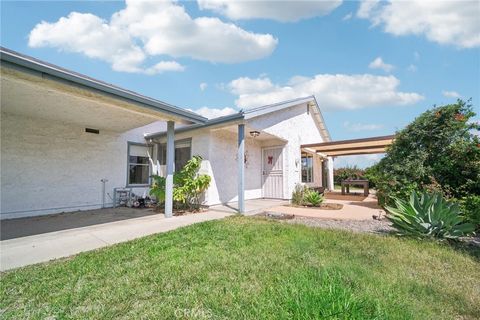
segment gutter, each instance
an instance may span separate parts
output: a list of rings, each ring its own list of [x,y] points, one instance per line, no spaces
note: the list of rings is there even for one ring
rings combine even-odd
[[[201,129],[232,122],[240,121],[244,119],[244,111],[239,112],[234,114],[216,118],[209,120],[202,124],[196,124],[176,129],[174,134],[182,133],[198,129]],[[167,132],[159,132],[145,135],[144,138],[148,140],[159,138],[166,137]]]
[[[138,103],[145,107],[155,111],[166,113],[179,118],[196,123],[205,123],[208,119],[193,112],[163,102],[111,84],[89,77],[31,57],[27,56],[6,48],[0,46],[0,57],[2,62],[7,62],[25,68],[47,74],[62,80],[75,83],[91,89],[95,90],[128,100],[128,101]]]

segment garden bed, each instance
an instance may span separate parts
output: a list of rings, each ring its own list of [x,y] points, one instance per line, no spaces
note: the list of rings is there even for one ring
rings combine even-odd
[[[284,206],[299,208],[317,209],[320,210],[339,210],[343,208],[343,204],[331,203],[323,203],[319,205],[321,206],[315,206],[301,205],[297,205],[293,204],[285,205]]]
[[[195,214],[202,213],[208,211],[208,207],[202,207],[199,209],[194,210],[180,209],[173,209],[173,216],[181,216]],[[165,214],[164,207],[158,207],[154,209],[155,212]]]

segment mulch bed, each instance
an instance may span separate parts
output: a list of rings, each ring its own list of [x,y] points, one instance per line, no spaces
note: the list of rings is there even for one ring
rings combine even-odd
[[[191,211],[183,209],[173,209],[173,216],[181,216],[195,214],[202,213],[208,211],[208,208],[200,208],[199,210],[195,210]],[[160,207],[156,207],[158,208],[155,208],[155,212],[160,213],[164,213],[164,208]]]
[[[343,208],[343,204],[331,203],[322,203],[321,205],[317,207],[311,206],[303,206],[291,204],[284,206],[299,208],[315,209],[322,210],[339,210]]]

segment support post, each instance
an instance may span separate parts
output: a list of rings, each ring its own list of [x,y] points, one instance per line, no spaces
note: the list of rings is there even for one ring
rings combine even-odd
[[[166,157],[166,175],[165,198],[165,217],[168,218],[173,216],[173,182],[174,166],[175,158],[174,135],[174,121],[167,121],[167,134]]]
[[[244,162],[245,150],[245,124],[238,124],[238,149],[237,154],[238,176],[238,212],[242,215],[245,211],[245,199],[244,180],[245,180],[244,176],[245,166]]]
[[[334,184],[333,167],[333,158],[331,157],[327,157],[327,186],[329,191],[334,191]]]

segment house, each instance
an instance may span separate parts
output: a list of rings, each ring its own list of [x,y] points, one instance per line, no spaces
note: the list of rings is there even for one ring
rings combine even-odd
[[[182,166],[194,154],[204,158],[201,171],[212,176],[212,183],[205,196],[205,204],[210,205],[235,201],[239,201],[239,211],[243,212],[244,199],[269,198],[289,199],[296,183],[305,183],[309,185],[333,187],[333,166],[332,159],[300,145],[330,141],[329,135],[316,100],[313,96],[246,110],[227,116],[209,120],[195,113],[59,67],[1,47],[1,190],[0,217],[4,219],[90,209],[112,206],[114,188],[129,187],[138,195],[148,192],[151,174],[159,173],[167,176],[166,215],[171,215],[172,199],[173,170]]]
[[[200,155],[204,160],[202,164],[201,172],[210,175],[212,179],[211,185],[205,196],[205,204],[212,205],[238,201],[239,182],[237,178],[243,169],[244,181],[245,199],[271,198],[278,199],[290,199],[296,184],[303,183],[312,187],[333,186],[333,178],[332,161],[312,150],[302,149],[300,145],[328,141],[330,137],[315,98],[311,96],[246,110],[230,115],[209,120],[205,123],[183,127],[175,130],[175,145],[176,167],[180,166],[192,155]],[[167,135],[165,131],[144,136],[154,146],[159,174],[165,172],[165,146]],[[243,142],[244,156],[239,155],[238,145]],[[238,168],[239,157],[244,159],[242,166]]]

